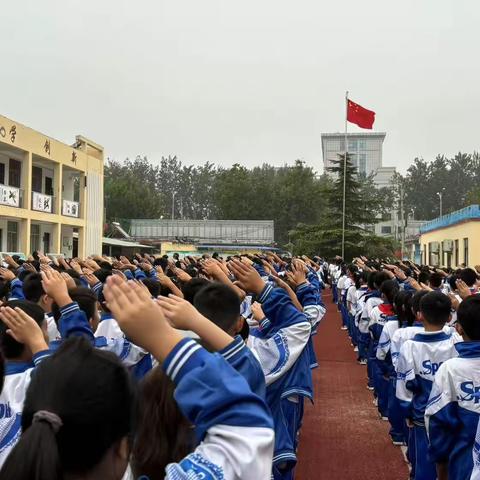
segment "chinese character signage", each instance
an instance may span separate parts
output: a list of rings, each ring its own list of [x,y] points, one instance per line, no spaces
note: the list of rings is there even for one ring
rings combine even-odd
[[[69,201],[67,200],[63,200],[63,205],[62,214],[65,216],[75,217],[78,218],[79,216],[79,206],[78,202]]]
[[[0,204],[16,207],[20,207],[20,190],[17,188],[9,186],[0,185]]]
[[[53,200],[51,196],[42,194],[37,192],[33,192],[32,205],[32,209],[38,211],[46,212],[48,213],[52,213],[52,206]]]

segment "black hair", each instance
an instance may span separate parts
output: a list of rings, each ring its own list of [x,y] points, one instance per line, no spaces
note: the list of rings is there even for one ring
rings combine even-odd
[[[427,271],[421,271],[418,277],[418,282],[421,283],[427,284],[429,282],[431,274]]]
[[[11,282],[7,281],[0,280],[0,300],[2,300],[8,298],[10,291],[10,283]]]
[[[464,281],[467,285],[469,287],[473,287],[476,282],[478,278],[477,273],[471,268],[463,268],[459,274],[459,278]]]
[[[429,280],[430,286],[433,288],[440,288],[442,284],[443,278],[443,277],[439,272],[435,272],[431,274]]]
[[[385,282],[390,280],[390,276],[385,272],[381,271],[377,272],[375,272],[373,281],[376,288],[376,289],[380,289],[381,285]]]
[[[8,328],[0,319],[0,347],[7,359],[13,359],[19,357],[24,351],[24,345],[16,340],[10,335],[6,333]],[[13,300],[6,303],[4,306],[9,307],[13,309],[18,308],[22,310],[28,315],[41,327],[45,319],[44,311],[40,306],[33,302],[26,300]]]
[[[414,314],[415,316],[420,310],[420,302],[424,295],[425,296],[429,291],[427,290],[418,290],[413,296],[411,302],[411,307]]]
[[[106,261],[102,261],[98,264],[101,269],[109,271],[112,271],[113,267],[111,266],[113,265]]]
[[[78,303],[79,307],[86,315],[89,321],[94,316],[97,305],[97,298],[93,291],[85,287],[76,287],[68,291],[70,297],[73,301]],[[55,302],[52,306],[52,313],[57,326],[61,316],[60,308]]]
[[[380,290],[381,294],[384,295],[387,300],[390,304],[393,304],[396,296],[399,291],[399,287],[397,281],[395,280],[387,280],[381,283]]]
[[[135,478],[164,479],[166,464],[180,461],[193,450],[196,442],[195,436],[191,424],[183,414],[174,398],[175,384],[164,372],[162,368],[158,366],[151,370],[140,382],[138,400],[138,424],[133,445],[131,461],[132,470]]]
[[[375,290],[375,280],[376,272],[370,272],[368,275],[368,277],[367,284],[370,290]]]
[[[476,295],[472,295],[461,302],[457,312],[457,323],[459,323],[470,340],[476,341],[480,341],[480,296]]]
[[[30,301],[37,303],[45,292],[42,285],[42,277],[40,273],[31,273],[26,276],[23,282],[23,287],[22,287],[25,298]]]
[[[113,273],[111,269],[109,270],[102,268],[98,270],[97,270],[93,273],[96,278],[102,283],[105,283],[108,277],[112,275]]]
[[[145,278],[140,281],[148,288],[150,294],[153,298],[157,298],[161,293],[161,285],[159,281],[153,278]]]
[[[459,279],[459,275],[457,273],[453,273],[455,274],[450,275],[447,280],[452,292],[456,291],[457,289],[456,281]]]
[[[451,308],[452,306],[450,298],[444,294],[437,291],[427,292],[420,301],[420,311],[428,323],[434,325],[443,326],[449,319],[451,312]]]
[[[188,282],[184,283],[182,287],[182,291],[184,296],[184,299],[188,301],[193,304],[195,295],[203,288],[210,284],[209,280],[202,278],[194,278]]]
[[[411,307],[411,302],[413,295],[412,291],[408,290],[401,290],[396,294],[394,301],[394,309],[397,315],[399,327],[407,326],[411,326],[414,322],[415,317],[414,316]]]
[[[96,467],[114,444],[130,434],[132,427],[134,394],[128,373],[114,354],[96,349],[83,337],[74,337],[65,341],[56,353],[42,362],[33,375],[27,392],[22,414],[22,435],[3,466],[0,477],[4,480],[61,480],[66,474],[84,475]],[[57,433],[47,421],[35,421],[35,413],[46,411],[58,416],[62,423]]]
[[[203,288],[195,295],[193,304],[199,312],[226,332],[229,332],[239,319],[240,315],[240,301],[238,296],[232,288],[226,285],[215,282]]]

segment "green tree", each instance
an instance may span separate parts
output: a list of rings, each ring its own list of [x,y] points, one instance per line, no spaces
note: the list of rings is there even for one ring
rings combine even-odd
[[[126,218],[159,218],[164,212],[165,207],[163,195],[156,189],[157,169],[150,164],[147,158],[138,156],[134,161],[126,160],[124,164],[114,161],[109,161],[106,165],[104,171],[104,191],[107,221],[116,220]]]
[[[320,254],[329,257],[341,254],[343,221],[343,201],[344,181],[345,179],[345,258],[350,259],[363,253],[368,245],[376,245],[388,250],[388,242],[381,240],[370,232],[367,227],[376,223],[376,216],[382,209],[378,206],[364,201],[361,194],[366,194],[361,181],[358,177],[356,168],[347,153],[346,163],[344,167],[344,155],[340,156],[328,170],[334,177],[334,181],[324,189],[324,195],[326,200],[325,211],[319,223],[315,225],[302,223],[290,232],[290,237],[295,253]],[[374,191],[369,193],[369,199],[372,203],[380,194],[375,193],[375,187],[371,178],[365,183]]]

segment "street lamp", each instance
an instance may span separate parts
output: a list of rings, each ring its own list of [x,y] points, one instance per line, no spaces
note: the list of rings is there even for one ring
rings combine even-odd
[[[440,217],[443,216],[443,193],[445,189],[443,187],[441,191],[436,193],[438,195],[440,203],[439,205],[440,211]]]
[[[175,197],[177,192],[175,190],[172,195],[172,212],[171,216],[172,220],[174,220],[175,210]]]

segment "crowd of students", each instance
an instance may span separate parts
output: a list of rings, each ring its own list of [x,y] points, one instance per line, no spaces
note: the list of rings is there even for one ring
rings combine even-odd
[[[312,338],[325,312],[322,296],[324,265],[319,259],[281,257],[274,254],[192,258],[143,256],[112,258],[98,255],[84,259],[53,259],[37,253],[23,261],[16,257],[5,257],[0,273],[0,361],[2,386],[0,400],[0,480],[108,479],[231,480],[293,479],[305,401],[313,399],[312,370],[316,365]]]
[[[480,321],[480,268],[439,269],[416,265],[409,262],[386,263],[361,257],[348,265],[338,258],[329,265],[326,281],[331,283],[334,299],[341,313],[342,328],[348,332],[351,343],[358,356],[358,363],[366,366],[367,388],[372,391],[380,419],[390,422],[390,434],[393,445],[407,446],[407,458],[411,467],[410,478],[419,480],[480,480]]]

